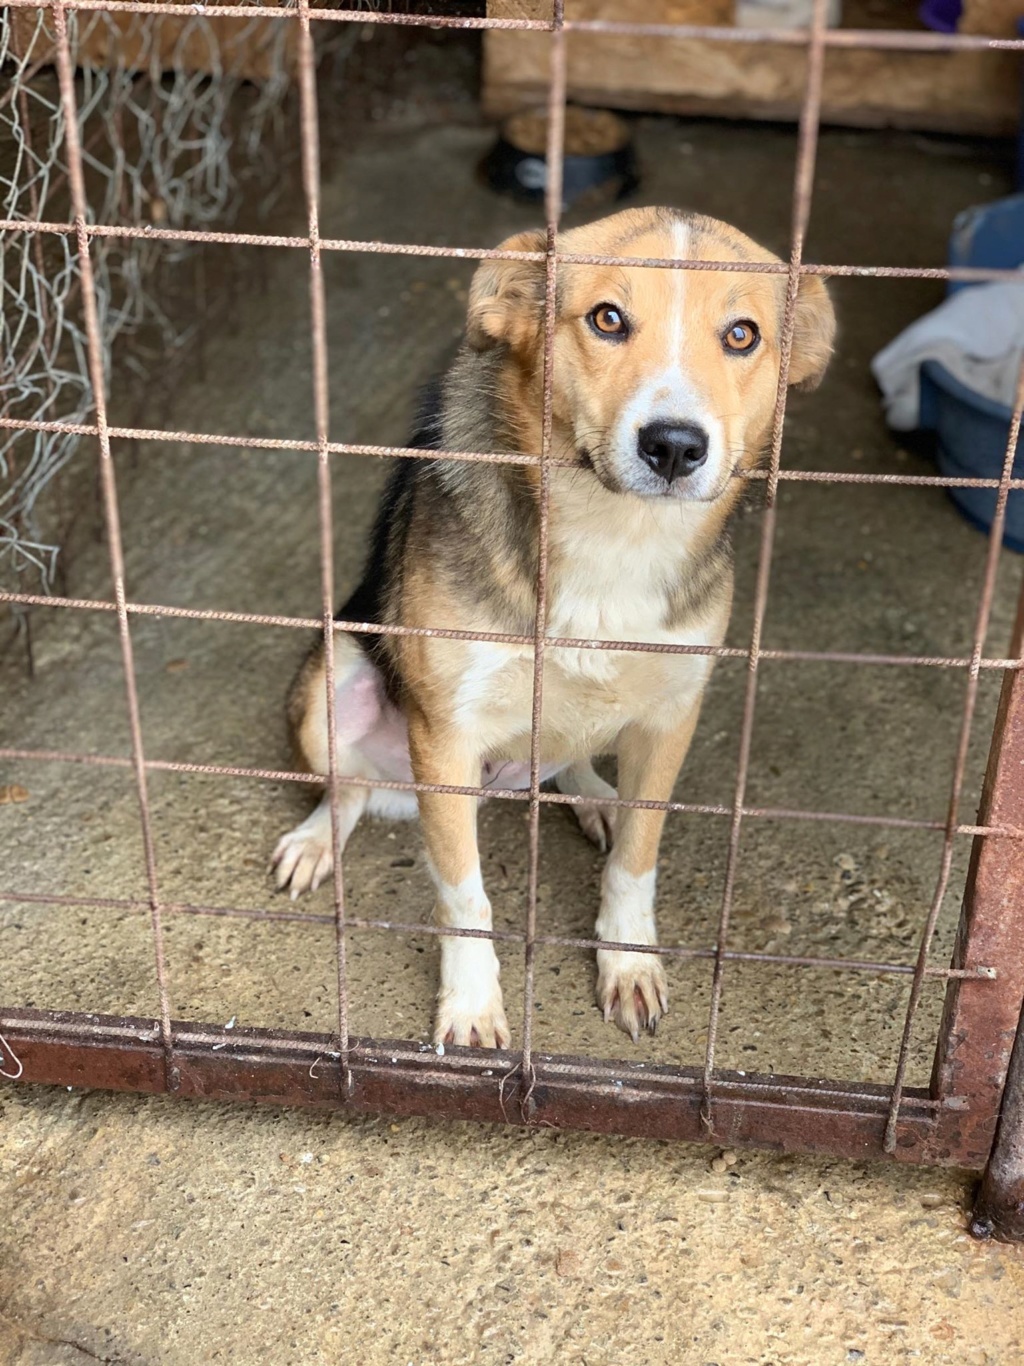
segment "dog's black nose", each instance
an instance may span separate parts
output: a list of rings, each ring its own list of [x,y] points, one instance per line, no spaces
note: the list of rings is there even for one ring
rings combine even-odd
[[[655,421],[641,428],[638,434],[638,447],[640,458],[655,472],[670,484],[682,477],[689,476],[708,459],[708,435],[702,428],[691,422]]]

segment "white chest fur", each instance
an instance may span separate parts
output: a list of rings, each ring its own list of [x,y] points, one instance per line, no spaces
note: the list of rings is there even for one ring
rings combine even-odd
[[[670,593],[692,552],[699,511],[678,502],[660,504],[609,494],[588,479],[585,486],[553,480],[549,555],[547,637],[552,638],[673,644],[712,645],[721,642],[725,616],[718,611],[684,629],[667,625]],[[551,646],[544,653],[543,758],[560,761],[615,749],[615,737],[629,721],[670,727],[705,685],[711,664],[708,657]],[[527,647],[506,647],[480,643],[469,647],[455,702],[460,722],[480,736],[486,753],[514,759],[528,755],[533,683],[533,652]]]
[[[625,527],[618,523],[611,529],[619,534],[596,538],[584,528],[572,525],[561,527],[552,549],[548,596],[547,635],[554,637],[609,641],[639,641],[657,643],[676,638],[666,627],[669,589],[679,570],[680,550],[657,531],[645,536],[633,517]],[[569,655],[579,655],[574,667],[601,677],[616,657],[601,651],[557,651],[567,668]]]

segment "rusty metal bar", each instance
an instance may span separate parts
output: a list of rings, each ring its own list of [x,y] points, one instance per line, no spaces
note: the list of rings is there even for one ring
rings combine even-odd
[[[709,1138],[715,1134],[712,1090],[719,1019],[723,992],[726,948],[739,860],[740,837],[754,726],[761,639],[766,611],[777,518],[777,491],[797,297],[800,280],[799,270],[810,211],[823,86],[824,52],[823,40],[827,23],[826,0],[814,0],[809,40],[806,84],[800,117],[796,168],[794,178],[790,258],[784,317],[781,332],[778,382],[772,431],[766,501],[759,552],[752,631],[741,729],[723,896],[719,920],[704,1067],[704,1092],[701,1115]]]
[[[995,1143],[980,1186],[970,1225],[971,1234],[980,1238],[994,1237],[1002,1241],[1024,1241],[1024,1013],[1022,1013],[1007,1073]]]
[[[564,31],[564,0],[553,0],[553,29],[550,40],[550,73],[547,116],[547,177],[545,188],[546,246],[544,310],[542,429],[538,516],[538,551],[533,648],[533,680],[530,753],[528,883],[524,952],[523,1041],[520,1062],[523,1106],[528,1108],[535,1079],[532,1057],[532,1030],[535,975],[535,949],[539,882],[543,685],[547,613],[547,582],[549,549],[550,462],[552,457],[554,354],[557,301],[557,238],[562,206],[567,59]]]
[[[966,770],[969,746],[980,681],[980,672],[975,661],[968,674],[949,798],[947,824],[936,887],[921,938],[918,963],[909,998],[898,1058],[885,1140],[886,1151],[891,1152],[896,1144],[901,1097],[909,1058],[912,1030],[924,983],[924,970],[950,879],[955,833]],[[1024,366],[1022,362],[1017,388],[1013,417],[1010,424],[995,512],[990,531],[984,576],[974,625],[972,661],[980,659],[989,627],[1003,542],[1009,491],[1008,485],[1013,469],[1024,406]]]
[[[0,1026],[19,1038],[54,1042],[54,1035],[88,1044],[101,1044],[112,1038],[131,1038],[145,1044],[158,1036],[151,1019],[37,1009],[6,1009],[0,1005]],[[261,1028],[208,1025],[193,1021],[182,1023],[183,1040],[187,1043],[226,1046],[240,1042],[244,1051],[264,1044],[321,1059],[339,1056],[333,1035],[273,1031]],[[801,1098],[852,1101],[872,1106],[889,1093],[885,1086],[866,1082],[861,1089],[848,1089],[840,1083],[799,1077],[721,1072],[720,1087],[742,1093],[775,1095],[783,1091]],[[553,1075],[570,1074],[576,1079],[601,1079],[613,1072],[621,1076],[635,1074],[667,1075],[673,1083],[689,1088],[700,1087],[700,1072],[696,1068],[654,1067],[646,1063],[547,1054],[546,1065]],[[439,1058],[433,1045],[412,1040],[369,1039],[360,1041],[360,1049],[367,1054],[366,1061],[376,1063],[378,1059],[370,1054],[396,1049],[400,1060],[411,1055],[431,1063],[430,1053]],[[908,1092],[908,1107],[929,1116],[933,1123],[941,1123],[943,1115],[964,1110],[956,1099],[937,1100],[924,1090]],[[479,1061],[483,1076],[493,1076],[487,1061],[515,1056],[506,1050],[478,1050],[459,1047],[452,1050],[453,1066],[468,1057]],[[502,1092],[507,1095],[508,1072],[504,1073]],[[800,1099],[795,1108],[810,1108]]]
[[[353,1038],[350,1045],[351,1089],[344,1102],[351,1108],[373,1112],[590,1129],[601,1132],[688,1141],[704,1139],[701,1117],[703,1078],[702,1069],[669,1067],[534,1053],[530,1107],[518,1106],[508,1086],[509,1069],[517,1066],[519,1054],[451,1047],[441,1059],[430,1045],[399,1041]],[[336,1038],[329,1036],[174,1022],[180,1096],[328,1108],[340,1105],[344,1087]],[[722,1139],[730,1144],[768,1147],[777,1152],[815,1152],[860,1159],[878,1156],[889,1094],[887,1087],[866,1085],[854,1091],[841,1085],[784,1076],[767,1077],[724,1072],[717,1077],[715,1102]],[[81,1016],[59,1012],[2,1009],[0,1029],[23,1067],[22,1081],[157,1093],[164,1089],[159,1034],[150,1021],[107,1016]],[[949,1165],[957,1160],[936,1147],[935,1139],[963,1117],[922,1091],[907,1091],[906,1141],[894,1155],[901,1160]]]
[[[707,25],[596,20],[538,20],[406,14],[324,7],[311,11],[317,21],[473,30],[553,32],[564,25],[565,32],[602,34],[612,37],[642,36],[779,46],[808,46],[808,29],[760,29]],[[875,29],[826,29],[822,40],[825,47],[941,52],[952,51],[1024,51],[1024,40],[988,37],[984,35]],[[160,0],[66,0],[66,8],[72,10],[154,15],[195,14],[194,4],[164,3]],[[289,6],[214,5],[206,12],[210,17],[252,19],[256,12],[261,19],[298,20],[299,12]],[[39,0],[6,0],[11,8],[40,8]]]
[[[188,243],[200,245],[233,245],[310,250],[310,240],[307,236],[241,233],[191,228],[158,228],[151,225],[87,224],[88,236]],[[961,266],[931,267],[906,267],[842,263],[800,263],[799,274],[829,277],[880,279],[922,279],[976,283],[1002,281],[1019,283],[1019,271],[1005,269]],[[494,259],[546,262],[548,253],[476,247],[458,247],[386,242],[375,239],[319,239],[319,250],[477,261]],[[631,257],[555,251],[555,263],[749,274],[789,274],[786,262],[758,262]],[[76,235],[74,223],[20,218],[0,220],[0,231]]]
[[[951,34],[906,30],[862,29],[829,29],[823,33],[822,43],[825,48],[939,52],[1021,50],[1024,45],[1020,39],[995,38],[976,34]],[[567,23],[566,30],[626,37],[653,37],[807,47],[809,30],[749,29],[710,26],[620,22],[600,20],[579,20]]]
[[[767,965],[883,975],[913,975],[916,966],[865,960],[777,954],[753,951],[727,950],[724,956],[730,960]],[[402,934],[485,939],[498,943],[526,943],[524,931],[479,930],[439,925],[429,922],[405,922],[346,916],[345,926],[348,931],[378,931]],[[335,915],[295,909],[271,910],[264,908],[196,905],[187,903],[162,902],[163,913],[216,918],[237,918],[260,921],[319,924],[334,924]],[[700,948],[681,945],[634,945],[623,942],[536,933],[533,941],[538,944],[587,950],[602,948],[627,950],[688,959],[715,959],[715,947]],[[31,905],[140,911],[148,908],[148,902],[129,898],[95,898],[0,890],[0,901]],[[968,978],[995,981],[1000,975],[996,968],[987,965],[943,968],[930,964],[926,967],[927,976],[943,980]]]
[[[963,669],[975,667],[972,656],[933,656],[881,654],[868,652],[762,649],[759,653],[761,660],[882,666],[906,666]],[[321,619],[293,617],[173,605],[125,602],[127,614],[309,630],[323,630]],[[748,648],[546,636],[545,648],[667,654],[684,654],[734,659],[748,659]],[[436,627],[412,627],[335,619],[334,631],[359,634],[414,635],[518,645],[532,645],[533,636],[494,632],[475,632]],[[117,611],[117,604],[108,600],[66,598],[61,596],[0,591],[0,603],[74,610]],[[1001,672],[1024,669],[1024,658],[979,658],[977,667]],[[993,487],[998,487],[998,481],[990,481]]]
[[[797,809],[742,806],[741,816],[764,819],[809,821],[923,831],[946,831],[947,821],[852,813],[811,811]],[[322,787],[323,776],[293,771],[145,759],[145,769],[207,776],[293,782]],[[735,815],[735,808],[719,805],[611,797],[585,797],[541,790],[536,799],[542,803],[572,805],[584,803],[612,807],[625,807],[691,814],[720,816]],[[532,800],[528,789],[510,789],[376,779],[373,786],[384,790],[424,792],[524,801]],[[62,762],[120,768],[130,768],[132,761],[124,756],[108,756],[0,747],[0,757],[33,762]],[[1012,826],[986,826],[958,824],[954,832],[959,835],[986,836],[1017,840],[1024,839],[1024,829]],[[366,778],[336,773],[335,782],[341,785],[366,786]]]
[[[783,470],[776,471],[776,479],[782,481],[948,488],[966,487],[999,490],[1001,479],[891,474],[882,472],[821,471]],[[320,449],[315,441],[124,427],[111,427],[106,430],[110,438],[260,449],[315,452]],[[541,457],[524,453],[441,451],[402,447],[326,442],[330,455],[355,455],[513,464],[539,466]],[[71,435],[98,435],[95,425],[11,418],[0,418],[0,429],[63,433]],[[758,482],[767,480],[770,472],[760,469],[733,472],[733,477]],[[551,457],[549,467],[575,468],[575,461]],[[1012,478],[1008,486],[1011,490],[1024,488],[1024,478]],[[12,594],[0,594],[0,600],[15,600]],[[378,627],[375,629],[398,631],[397,627]],[[522,637],[527,643],[533,637]]]
[[[118,498],[107,421],[106,383],[100,327],[88,235],[85,230],[88,212],[73,71],[63,0],[54,0],[50,7],[53,18],[71,201],[75,216],[89,379],[92,391],[99,448],[99,471],[116,609],[132,751],[131,764],[137,792],[149,899],[160,1014],[160,1028],[166,1088],[174,1089],[177,1077],[173,1063],[173,1040],[153,830],[149,803],[139,701],[125,590],[125,573]]]
[[[328,769],[327,786],[330,803],[336,968],[337,1016],[341,1073],[346,1096],[351,1089],[349,1058],[348,993],[346,957],[343,852],[339,805],[342,788],[338,781],[337,699],[335,682],[334,579],[334,546],[331,463],[329,456],[329,390],[326,306],[319,237],[320,168],[316,70],[308,0],[298,0],[299,32],[298,64],[303,185],[307,209],[310,262],[309,289],[313,392],[317,448],[318,514],[320,537],[322,631],[324,644],[328,745]]]
[[[1024,855],[1001,840],[975,839],[951,965],[961,967],[967,960],[999,963],[1000,982],[991,994],[981,995],[965,982],[948,988],[933,1071],[932,1090],[938,1096],[964,1096],[974,1119],[974,1131],[969,1135],[973,1150],[984,1155],[992,1142],[1009,1059],[1024,994]],[[985,824],[1011,813],[1024,813],[1024,682],[1020,673],[1008,673],[1003,683],[978,819]],[[1024,594],[1023,590],[1010,649],[1024,654]]]

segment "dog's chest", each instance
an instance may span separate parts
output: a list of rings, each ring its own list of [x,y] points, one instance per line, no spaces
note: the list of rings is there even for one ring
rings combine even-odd
[[[657,643],[673,638],[668,631],[669,596],[664,566],[651,548],[629,544],[609,547],[606,554],[588,554],[559,564],[548,591],[547,632],[548,637],[601,641],[637,641]],[[620,659],[617,653],[587,649],[558,649],[557,662],[565,672],[608,682],[615,676]]]
[[[550,643],[544,653],[542,731],[545,758],[560,759],[610,748],[626,723],[656,719],[656,724],[669,724],[677,709],[689,706],[705,684],[709,666],[708,658],[613,649],[566,647]],[[568,565],[564,558],[554,559],[548,585],[547,638],[608,642],[709,644],[717,633],[712,622],[683,630],[667,626],[670,603],[663,556],[659,561],[656,547],[631,546],[601,555],[582,555]],[[486,749],[512,759],[527,754],[533,695],[533,650],[482,643],[471,646],[457,691],[456,708],[459,719],[481,737]]]

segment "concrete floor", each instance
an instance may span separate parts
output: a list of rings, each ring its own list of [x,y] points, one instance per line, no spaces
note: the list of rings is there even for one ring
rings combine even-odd
[[[714,1155],[696,1148],[567,1134],[355,1118],[12,1088],[2,1100],[0,1279],[0,1359],[8,1366],[197,1366],[206,1362],[278,1366],[391,1366],[636,1363],[653,1366],[829,1366],[920,1362],[933,1366],[1017,1366],[1024,1357],[1021,1311],[1024,1269],[1020,1249],[975,1244],[962,1230],[964,1182],[953,1174],[741,1153],[726,1173],[709,1170]]]
[[[966,1181],[954,1175],[747,1155],[713,1172],[708,1151],[576,1136],[304,1115],[6,1088],[0,1142],[0,1361],[149,1363],[379,1361],[1020,1362],[1021,1253],[972,1245],[962,1231]],[[937,491],[783,486],[767,646],[968,654],[985,544]],[[319,610],[314,461],[308,455],[152,443],[116,450],[131,599],[308,616]],[[957,672],[790,664],[763,665],[749,797],[753,803],[938,818],[944,813],[964,680]],[[744,834],[732,942],[756,950],[911,961],[939,866],[935,835],[839,825],[748,821]],[[291,631],[146,618],[132,624],[148,757],[285,767],[282,697],[306,642]],[[458,333],[471,267],[394,257],[330,255],[326,264],[335,438],[400,443],[414,386],[442,357]],[[953,213],[1006,187],[998,148],[933,139],[830,131],[823,135],[809,254],[819,259],[939,265]],[[487,245],[536,220],[536,212],[494,198],[469,176],[490,135],[469,125],[364,129],[324,183],[323,235]],[[729,966],[718,1057],[722,1067],[889,1081],[907,1002],[905,978]],[[301,252],[255,253],[233,314],[198,317],[204,372],[169,398],[169,426],[257,435],[311,436],[306,264]],[[335,1018],[332,931],[320,924],[169,916],[166,933],[173,1015],[193,1020],[330,1030]],[[28,801],[0,807],[6,885],[90,897],[137,897],[145,889],[135,799],[124,771],[6,764],[0,778],[28,789]],[[265,869],[275,838],[307,810],[309,794],[278,784],[156,774],[150,782],[163,898],[211,906],[275,906]],[[157,1009],[148,920],[138,914],[6,904],[0,913],[4,1003],[142,1014]],[[834,285],[842,328],[835,366],[820,393],[793,399],[784,461],[804,468],[927,470],[888,437],[866,366],[873,351],[941,296],[936,285],[860,280]],[[37,677],[29,683],[13,650],[0,664],[3,744],[127,753],[116,626],[109,615],[50,611],[35,614]],[[645,120],[638,125],[646,201],[687,205],[730,219],[777,249],[785,249],[794,140],[791,130]],[[672,965],[673,1008],[657,1038],[634,1047],[597,1017],[588,956],[547,950],[539,953],[535,1037],[540,1049],[693,1064],[702,1060],[710,977],[706,964]],[[359,1034],[426,1038],[437,958],[433,941],[360,933],[350,940],[352,1027]],[[725,821],[671,818],[663,850],[659,904],[663,942],[712,943],[725,869]],[[345,859],[351,913],[422,921],[430,904],[417,829],[364,824]],[[545,811],[540,924],[558,934],[589,932],[600,863],[564,811]],[[698,803],[731,800],[744,666],[720,665],[678,796]],[[522,806],[492,802],[481,814],[483,857],[498,928],[521,926],[526,872]],[[356,457],[335,462],[338,584],[353,581],[383,467]],[[731,640],[747,643],[759,514],[753,507],[738,523],[739,593]],[[999,680],[984,679],[963,817],[974,812]],[[926,1081],[942,992],[930,987],[918,1018],[910,1082]],[[75,556],[71,593],[108,596],[104,550],[95,544]],[[1020,561],[1005,557],[989,648],[1006,647]],[[969,847],[959,848],[934,952],[948,957]],[[522,974],[513,953],[503,955],[506,1001],[519,1000]],[[115,386],[113,421],[133,421]]]

